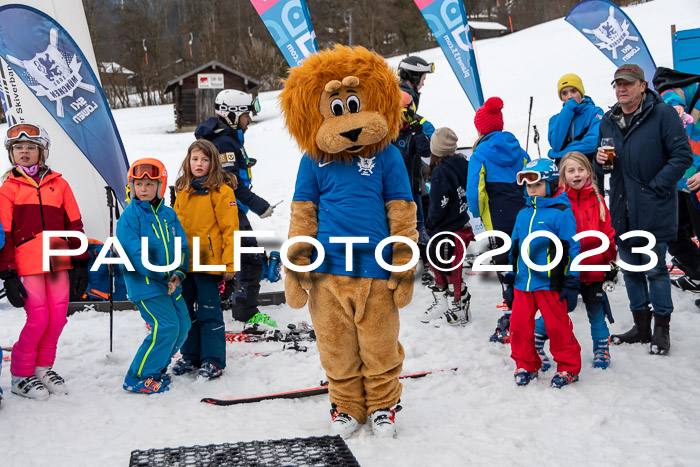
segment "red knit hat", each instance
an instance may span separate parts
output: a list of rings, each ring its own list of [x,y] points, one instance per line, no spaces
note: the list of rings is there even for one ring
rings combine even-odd
[[[474,120],[475,127],[480,134],[485,135],[495,131],[502,131],[504,126],[501,110],[503,107],[503,101],[497,97],[492,97],[487,100],[484,105],[477,110]]]

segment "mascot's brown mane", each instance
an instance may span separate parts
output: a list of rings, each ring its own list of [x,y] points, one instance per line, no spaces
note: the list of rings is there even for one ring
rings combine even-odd
[[[332,49],[324,50],[305,59],[301,65],[291,69],[279,99],[287,128],[302,149],[315,160],[348,160],[355,156],[369,156],[383,149],[398,136],[401,107],[401,95],[396,74],[381,56],[362,47],[351,47],[337,45]]]

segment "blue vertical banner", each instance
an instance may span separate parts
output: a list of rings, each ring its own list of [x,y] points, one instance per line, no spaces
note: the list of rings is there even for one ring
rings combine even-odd
[[[36,9],[22,5],[13,4],[0,7],[0,55],[13,71],[32,92],[103,178],[115,191],[120,201],[125,199],[126,174],[129,164],[117,129],[107,101],[97,78],[84,55],[73,39],[57,21]]]
[[[303,59],[313,53],[318,52],[318,45],[305,0],[250,0],[269,31],[290,67],[298,66]]]
[[[651,82],[656,70],[656,66],[641,35],[633,23],[621,9],[609,1],[603,0],[585,0],[572,8],[564,19],[576,28],[591,42],[598,47],[600,51],[618,67],[627,63],[633,63],[639,65],[644,71],[645,77],[651,87]]]
[[[483,94],[470,31],[467,22],[464,6],[461,0],[414,0],[435,37],[472,106],[475,110],[482,106],[484,102]]]

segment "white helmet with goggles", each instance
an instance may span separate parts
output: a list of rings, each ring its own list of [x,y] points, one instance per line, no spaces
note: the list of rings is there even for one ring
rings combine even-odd
[[[239,118],[242,114],[252,112],[257,113],[261,110],[258,98],[242,91],[230,89],[226,89],[218,93],[215,102],[215,113],[226,121],[232,128],[236,128],[238,124]]]
[[[12,162],[12,157],[9,152],[15,143],[25,141],[37,144],[44,149],[44,160],[48,158],[48,152],[50,145],[50,139],[47,132],[41,127],[35,124],[21,123],[12,126],[8,128],[5,137],[4,144],[10,158],[10,162]]]

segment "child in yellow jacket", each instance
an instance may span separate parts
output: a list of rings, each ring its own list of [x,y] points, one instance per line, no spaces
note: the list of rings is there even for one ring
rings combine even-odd
[[[216,147],[207,140],[198,140],[190,145],[175,185],[177,195],[174,208],[187,235],[187,241],[191,252],[189,272],[183,284],[183,293],[192,321],[192,326],[181,350],[182,357],[172,366],[173,374],[180,375],[198,369],[198,376],[207,379],[219,377],[226,365],[224,321],[220,305],[219,282],[232,280],[235,272],[233,268],[233,232],[238,229],[238,210],[234,192],[236,180],[222,169]]]

